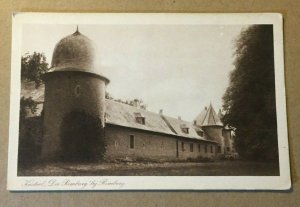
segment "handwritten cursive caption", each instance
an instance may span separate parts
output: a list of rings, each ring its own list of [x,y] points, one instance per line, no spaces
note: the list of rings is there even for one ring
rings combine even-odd
[[[35,180],[37,179],[26,179],[23,185],[26,187],[51,187],[49,188],[58,187],[69,187],[72,189],[101,189],[101,187],[108,186],[115,189],[116,188],[121,189],[124,187],[125,183],[118,180],[102,179],[94,179],[85,181],[72,179],[65,179],[61,180],[57,179],[51,179]]]

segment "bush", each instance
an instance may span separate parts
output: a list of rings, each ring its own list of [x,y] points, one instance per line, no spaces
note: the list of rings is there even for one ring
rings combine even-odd
[[[96,116],[94,116],[84,111],[79,111],[75,110],[66,115],[63,119],[61,126],[60,132],[61,142],[61,151],[60,155],[61,161],[82,161],[86,162],[102,160],[105,152],[104,133],[101,123],[101,119]]]
[[[41,149],[41,142],[43,134],[42,129],[43,122],[41,117],[31,117],[33,118],[21,119],[20,120],[19,138],[18,157],[18,165],[22,167],[26,167],[30,166],[35,163],[38,159],[40,155]]]

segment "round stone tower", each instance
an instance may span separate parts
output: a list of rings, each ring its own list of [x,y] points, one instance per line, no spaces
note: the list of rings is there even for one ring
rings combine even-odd
[[[76,32],[60,40],[56,45],[53,54],[50,71],[44,74],[45,88],[44,113],[44,122],[42,148],[41,155],[43,159],[53,159],[57,158],[66,146],[72,146],[65,149],[72,149],[72,152],[80,151],[86,144],[84,140],[89,138],[83,136],[79,137],[78,133],[84,130],[92,130],[92,127],[87,125],[94,122],[87,117],[97,118],[99,127],[103,129],[105,124],[104,120],[105,110],[105,94],[106,86],[110,81],[98,71],[95,65],[95,50],[92,41],[87,37],[81,34],[78,30]],[[62,137],[65,132],[71,134],[66,141]],[[76,124],[69,124],[74,120],[78,120]],[[82,126],[86,128],[78,130]],[[71,144],[76,143],[76,146]]]
[[[230,128],[227,124],[223,129],[222,133],[224,138],[225,148],[225,154],[232,154],[233,152],[234,147],[233,144],[233,139],[231,134],[232,132],[232,128]]]
[[[217,142],[218,144],[216,152],[218,155],[224,154],[225,146],[225,141],[223,136],[222,135],[223,124],[216,113],[211,104],[210,104],[208,108],[207,107],[198,115],[194,121],[195,124],[199,126],[204,130],[206,138]]]

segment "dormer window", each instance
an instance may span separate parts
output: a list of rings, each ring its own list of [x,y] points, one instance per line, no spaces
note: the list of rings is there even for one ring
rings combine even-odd
[[[182,131],[187,134],[189,133],[189,128],[182,128]]]
[[[134,112],[135,118],[137,123],[144,125],[145,125],[145,117],[139,112],[135,113]]]
[[[197,131],[197,134],[202,137],[203,137],[204,134],[203,131],[199,131],[201,130]]]
[[[184,124],[182,124],[181,127],[182,132],[188,134],[189,132],[189,127]]]
[[[137,123],[145,125],[145,117],[136,117],[136,119]]]

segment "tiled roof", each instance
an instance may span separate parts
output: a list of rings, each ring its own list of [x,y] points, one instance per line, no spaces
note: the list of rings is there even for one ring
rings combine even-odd
[[[165,122],[158,114],[148,111],[135,107],[129,105],[106,99],[106,108],[105,123],[128,127],[157,132],[168,134],[174,134],[172,131]],[[143,114],[143,117],[145,117],[145,125],[136,122],[136,114],[138,113]]]
[[[57,43],[53,52],[51,67],[49,71],[46,75],[53,72],[64,71],[77,71],[90,73],[99,75],[103,77],[102,73],[98,69],[95,65],[96,55],[94,45],[92,41],[86,36],[82,34],[77,30],[76,32],[63,38]]]
[[[200,127],[193,125],[193,123],[173,118],[167,116],[141,109],[136,107],[121,103],[110,100],[106,100],[106,116],[105,120],[106,124],[110,124],[115,125],[144,130],[166,134],[181,137],[200,140],[206,141],[210,141],[212,140],[207,140],[199,135],[196,131],[202,131]],[[140,123],[136,122],[136,113],[141,113],[145,118],[145,125]],[[182,127],[183,123],[188,129],[188,133],[183,132]]]
[[[197,125],[202,126],[223,126],[223,125],[220,119],[213,108],[211,104],[210,104],[208,108],[206,108],[196,117],[195,121]]]
[[[109,124],[144,130],[149,131],[171,135],[181,137],[200,140],[213,141],[211,140],[207,140],[198,133],[196,132],[203,132],[200,126],[197,126],[190,122],[170,117],[160,114],[152,112],[136,107],[121,103],[111,100],[106,99],[106,113],[105,122]],[[43,83],[37,90],[33,82],[22,81],[21,96],[28,97],[32,97],[34,100],[39,102],[38,109],[35,114],[30,114],[30,117],[39,116],[41,111],[44,99],[44,87]],[[145,124],[138,123],[135,117],[145,117]],[[185,133],[182,129],[184,125],[188,129],[188,133]]]
[[[195,119],[194,122],[196,125],[201,126],[204,120],[207,113],[207,107],[205,107]]]
[[[203,130],[194,125],[193,124],[193,123],[166,116],[163,115],[164,119],[165,117],[166,122],[168,122],[172,127],[175,131],[178,136],[182,137],[199,139],[200,140],[205,140],[204,137],[200,136],[197,132],[197,131],[201,131]],[[186,128],[184,127],[188,128],[188,133],[185,133],[182,129],[182,128]]]

